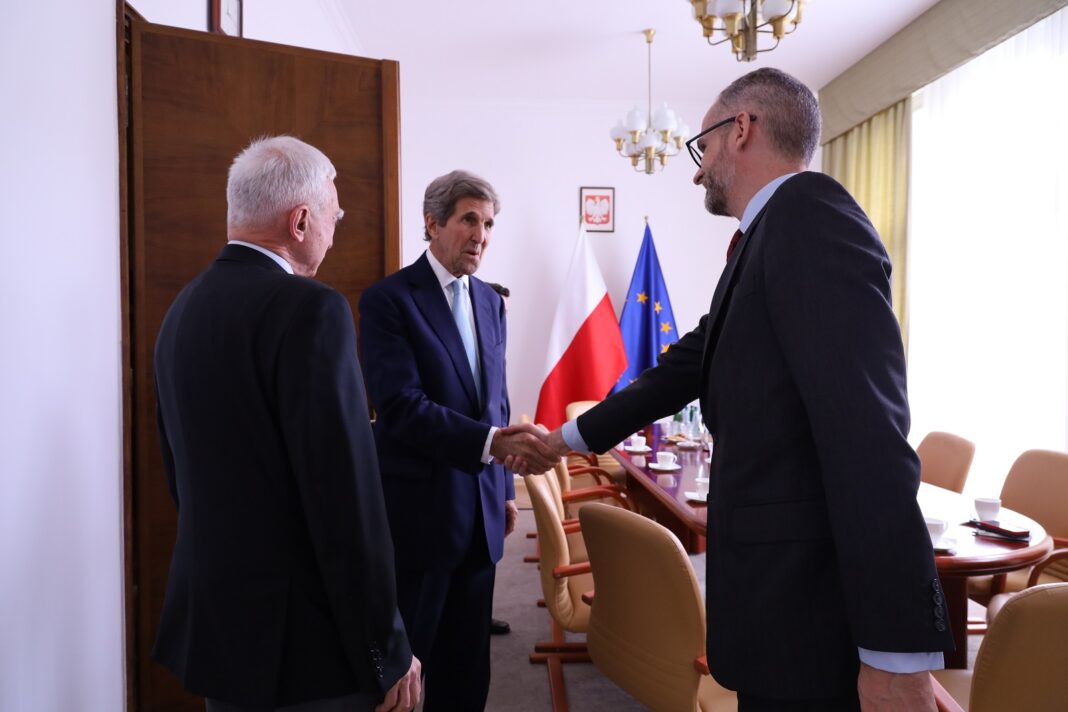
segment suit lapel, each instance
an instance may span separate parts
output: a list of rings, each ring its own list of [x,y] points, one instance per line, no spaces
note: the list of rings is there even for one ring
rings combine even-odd
[[[766,211],[766,206],[759,212],[747,231],[743,235],[735,249],[731,259],[727,263],[715,290],[709,310],[708,326],[704,348],[704,363],[709,361],[716,346],[712,341],[718,336],[721,312],[725,309],[738,266],[742,261],[745,250],[752,236],[757,229]]]
[[[412,266],[410,282],[414,301],[429,326],[446,348],[460,381],[473,404],[478,404],[477,392],[463,343],[441,286],[424,253]]]

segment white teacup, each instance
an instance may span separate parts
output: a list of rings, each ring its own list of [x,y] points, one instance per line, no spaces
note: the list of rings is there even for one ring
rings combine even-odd
[[[981,521],[993,521],[997,520],[1001,504],[1000,498],[993,498],[977,497],[974,501],[976,513]]]
[[[696,490],[699,495],[704,496],[708,495],[709,487],[709,480],[706,478],[697,478],[696,481]]]
[[[937,545],[948,528],[948,523],[946,520],[930,517],[925,517],[925,521],[932,545]]]
[[[656,456],[658,466],[664,468],[669,468],[677,465],[677,456],[675,453],[666,451],[659,451]]]
[[[630,439],[630,446],[632,449],[641,450],[646,447],[646,437],[638,435],[633,435]]]

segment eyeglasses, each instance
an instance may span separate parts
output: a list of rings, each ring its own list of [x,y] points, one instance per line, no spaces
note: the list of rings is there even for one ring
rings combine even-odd
[[[692,158],[699,168],[701,167],[701,162],[703,154],[703,150],[696,146],[696,142],[702,137],[718,128],[735,122],[737,118],[736,115],[716,123],[686,141],[685,144]],[[748,114],[750,121],[755,122],[758,118],[752,114]]]

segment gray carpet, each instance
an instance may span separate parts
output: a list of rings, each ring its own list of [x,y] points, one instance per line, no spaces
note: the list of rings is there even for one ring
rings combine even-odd
[[[550,638],[548,612],[534,604],[541,595],[536,565],[522,562],[524,556],[534,552],[534,540],[525,538],[526,532],[534,530],[533,513],[529,510],[521,510],[517,532],[506,540],[504,557],[497,568],[494,608],[494,617],[508,621],[512,629],[510,634],[492,637],[492,679],[487,710],[494,712],[548,712],[551,708],[546,666],[530,664],[529,655],[535,643]],[[646,710],[613,683],[602,676],[592,664],[568,664],[563,667],[570,707],[573,712],[600,712],[606,710],[624,712]],[[981,636],[969,636],[969,665],[973,667]],[[692,557],[699,580],[703,588],[704,565],[702,556]],[[972,603],[971,615],[982,615],[982,608]],[[572,640],[581,640],[582,636],[568,636]]]

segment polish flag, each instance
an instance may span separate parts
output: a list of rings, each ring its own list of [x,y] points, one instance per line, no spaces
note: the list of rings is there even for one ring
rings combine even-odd
[[[535,421],[553,430],[565,422],[565,408],[568,403],[580,400],[600,400],[605,397],[626,368],[627,359],[621,334],[602,274],[587,240],[586,230],[581,226],[548,341],[547,374],[540,391]]]

